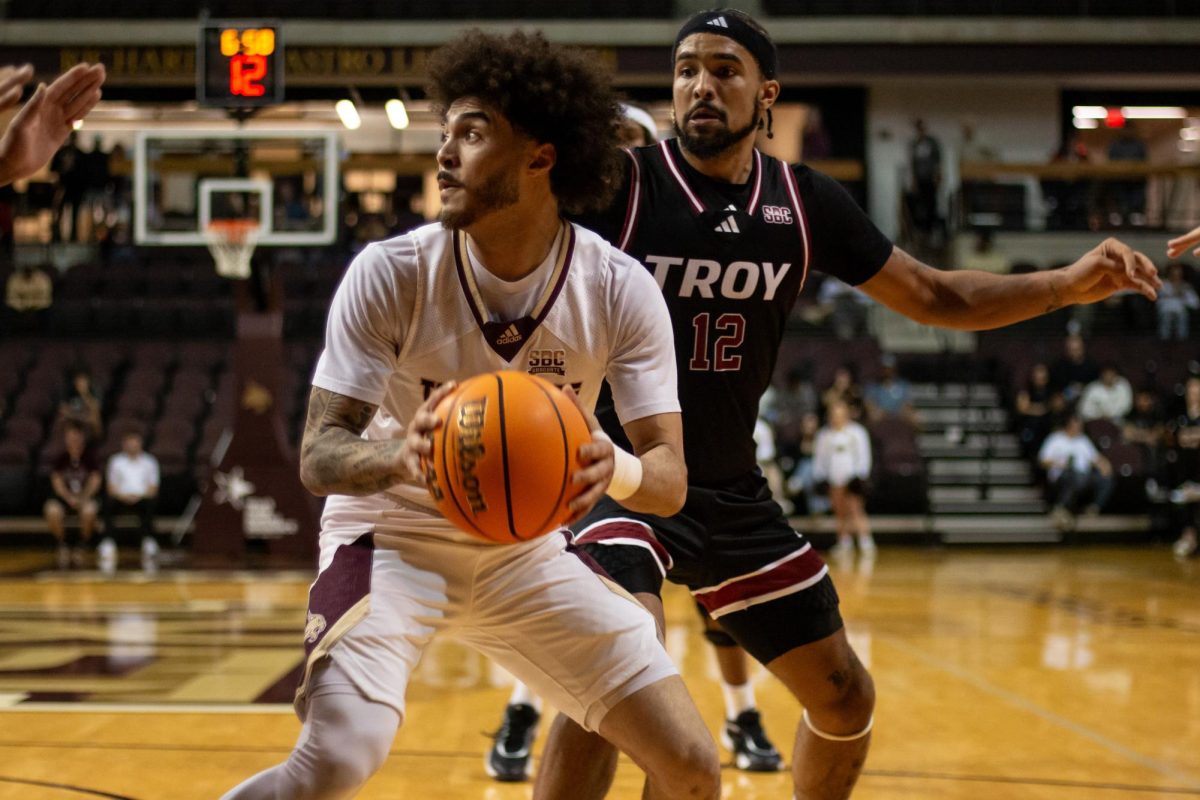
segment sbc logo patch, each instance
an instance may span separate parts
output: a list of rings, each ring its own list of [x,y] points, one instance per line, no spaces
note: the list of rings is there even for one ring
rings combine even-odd
[[[765,222],[775,224],[791,224],[793,220],[791,208],[786,207],[765,205],[762,207],[763,217]]]

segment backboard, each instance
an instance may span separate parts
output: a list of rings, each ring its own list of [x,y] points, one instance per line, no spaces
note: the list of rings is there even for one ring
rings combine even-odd
[[[204,246],[209,222],[224,219],[256,219],[259,223],[258,246],[318,246],[332,243],[336,237],[337,200],[339,191],[337,136],[332,130],[301,131],[262,129],[189,129],[138,132],[136,142],[134,175],[135,242],[144,245]]]

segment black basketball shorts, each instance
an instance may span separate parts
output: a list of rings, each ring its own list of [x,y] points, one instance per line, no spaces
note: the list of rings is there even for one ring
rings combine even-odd
[[[626,591],[660,594],[663,579],[687,586],[698,603],[758,661],[765,664],[792,649],[825,638],[842,628],[838,596],[823,560],[807,540],[789,526],[760,473],[755,472],[718,488],[690,487],[684,507],[676,516],[665,518],[630,511],[606,496],[573,528],[575,545],[593,558]]]

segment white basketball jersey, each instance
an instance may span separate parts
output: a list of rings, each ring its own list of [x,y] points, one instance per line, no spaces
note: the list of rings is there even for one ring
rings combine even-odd
[[[414,412],[437,385],[507,368],[536,374],[557,385],[572,384],[585,407],[593,408],[605,378],[611,383],[616,409],[622,422],[679,410],[672,328],[664,299],[647,269],[587,229],[565,223],[546,261],[527,277],[510,284],[499,281],[474,260],[465,235],[433,224],[366,248],[352,263],[332,300],[325,343],[313,380],[315,386],[379,406],[363,437],[369,439],[401,438]],[[367,530],[375,530],[377,544],[387,547],[387,534],[437,533],[476,542],[438,514],[423,483],[413,481],[368,497],[330,496],[322,522],[322,537],[350,541]],[[490,307],[523,308],[528,312],[517,319],[502,319],[488,311]]]

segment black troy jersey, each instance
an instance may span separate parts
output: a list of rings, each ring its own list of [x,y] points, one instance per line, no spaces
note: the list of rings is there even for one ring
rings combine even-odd
[[[651,272],[665,296],[673,322],[686,459],[691,485],[722,485],[756,467],[753,431],[760,397],[770,383],[786,320],[812,269],[829,273],[855,286],[875,275],[891,253],[891,245],[836,181],[802,166],[795,167],[755,151],[752,173],[745,184],[732,185],[703,176],[688,165],[674,139],[630,151],[626,181],[606,214],[579,220],[640,261]],[[597,412],[608,433],[627,445],[611,407],[602,396]]]

